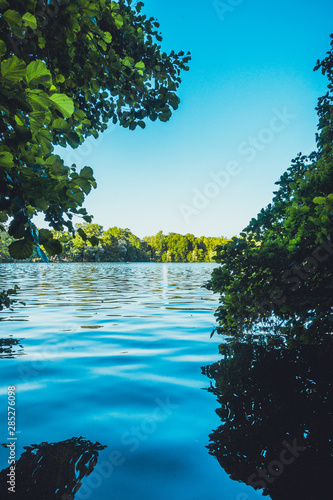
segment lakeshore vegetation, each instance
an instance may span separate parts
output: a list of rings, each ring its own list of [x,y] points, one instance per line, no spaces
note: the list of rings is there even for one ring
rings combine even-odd
[[[76,233],[52,231],[52,238],[61,244],[62,252],[58,255],[49,258],[55,262],[214,262],[217,246],[221,247],[227,243],[227,238],[221,237],[196,237],[191,234],[183,235],[176,233],[163,234],[162,230],[155,235],[141,239],[135,235],[128,229],[114,227],[104,230],[101,225],[89,223],[76,224]],[[0,234],[0,262],[15,262],[8,249],[14,239],[3,230]],[[38,262],[42,260],[36,250],[26,261]],[[42,251],[48,252],[42,245]]]
[[[221,295],[220,304],[216,314],[218,322],[217,333],[229,335],[233,339],[241,339],[249,333],[268,332],[286,335],[289,340],[320,341],[333,332],[333,282],[333,81],[333,35],[331,35],[331,48],[322,61],[318,61],[315,70],[320,70],[328,79],[328,89],[326,94],[318,100],[317,110],[318,116],[317,150],[308,155],[299,154],[277,183],[278,188],[272,202],[257,215],[239,235],[218,250],[217,261],[220,265],[213,273],[209,287]]]

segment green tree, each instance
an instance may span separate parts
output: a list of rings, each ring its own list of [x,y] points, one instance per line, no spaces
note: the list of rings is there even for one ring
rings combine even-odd
[[[9,255],[8,246],[15,240],[5,231],[0,231],[0,262],[13,262],[13,258]]]
[[[181,82],[180,73],[188,68],[189,55],[172,51],[169,55],[162,51],[160,44],[162,40],[157,21],[142,14],[142,1],[133,7],[129,1],[95,0],[53,0],[52,4],[46,0],[0,0],[0,222],[4,223],[11,218],[8,233],[16,240],[9,245],[11,257],[22,259],[29,257],[41,243],[50,255],[62,252],[61,244],[50,231],[38,231],[31,221],[34,215],[41,212],[51,227],[57,231],[66,229],[73,232],[72,215],[79,215],[88,223],[92,219],[82,207],[85,197],[96,184],[92,169],[87,166],[77,172],[75,165],[66,166],[61,158],[53,153],[54,145],[78,147],[89,135],[96,137],[105,130],[110,120],[133,131],[137,126],[144,128],[146,119],[166,121],[171,117],[172,109],[177,109],[179,102],[176,92]]]
[[[63,252],[58,258],[63,261],[76,262],[121,262],[125,261],[134,262],[145,262],[149,260],[146,248],[142,241],[128,229],[123,229],[114,227],[104,231],[102,226],[97,224],[85,223],[75,225],[76,231],[75,236],[68,232],[64,233],[54,232],[54,237],[63,243]]]
[[[159,231],[155,236],[147,237],[144,238],[144,242],[145,242],[147,246],[147,250],[150,256],[150,259],[156,261],[161,261],[161,257],[164,252],[165,252],[167,247],[166,244],[166,238],[162,231]]]
[[[191,234],[182,235],[177,233],[170,233],[165,236],[161,230],[157,235],[144,238],[144,242],[151,259],[158,262],[214,262],[213,258],[216,254],[216,247],[219,245],[223,245],[228,241],[225,237],[217,238],[208,238],[204,237],[198,238]]]
[[[317,63],[316,69],[320,69],[329,78],[328,93],[318,101],[319,130],[317,137],[318,150],[308,156],[299,154],[277,183],[279,187],[270,205],[259,213],[243,231],[239,237],[235,237],[219,251],[216,260],[222,265],[213,273],[209,288],[221,294],[221,302],[216,314],[218,321],[217,332],[238,337],[257,330],[284,333],[289,337],[307,339],[322,336],[322,332],[332,332],[332,317],[333,297],[332,293],[333,251],[332,243],[333,187],[333,39],[331,49],[323,61]]]
[[[63,237],[60,232],[60,240],[63,244],[63,252],[59,257],[60,259],[74,262],[85,261],[92,261],[94,262],[102,260],[102,256],[104,252],[100,244],[100,239],[103,233],[103,227],[97,224],[87,223],[75,225],[76,233],[74,236],[67,232]]]
[[[104,257],[105,261],[118,262],[121,260],[120,248],[117,237],[114,235],[111,229],[107,229],[109,230],[103,232],[102,239],[102,245],[105,251]]]
[[[126,261],[130,262],[145,261],[149,260],[148,255],[145,250],[145,247],[139,238],[135,235],[128,229],[122,229],[117,227],[113,227],[106,232],[112,236],[110,237],[116,238],[118,247],[118,261]]]

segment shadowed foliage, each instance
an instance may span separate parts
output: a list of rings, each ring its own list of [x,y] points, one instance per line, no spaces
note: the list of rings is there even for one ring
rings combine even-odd
[[[48,500],[53,499],[66,500],[74,499],[75,494],[79,491],[84,477],[88,476],[92,473],[97,462],[99,452],[106,447],[98,443],[93,444],[92,442],[85,440],[81,437],[55,443],[42,443],[38,445],[27,446],[16,464],[15,477],[15,493],[13,497],[23,500]],[[7,483],[9,467],[0,472],[0,479],[1,491],[7,491],[8,487]]]
[[[220,362],[203,368],[203,372],[213,381],[209,389],[216,397],[220,407],[215,411],[221,419],[221,426],[210,435],[209,453],[216,457],[222,467],[233,480],[240,481],[262,491],[274,500],[312,500],[316,499],[327,500],[333,498],[333,488],[331,478],[333,467],[333,395],[332,391],[333,371],[333,343],[331,338],[326,340],[325,345],[299,345],[288,349],[282,341],[277,340],[262,346],[259,341],[220,346],[223,357]]]

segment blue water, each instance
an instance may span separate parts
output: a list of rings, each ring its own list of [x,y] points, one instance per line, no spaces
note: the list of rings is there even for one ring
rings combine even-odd
[[[211,382],[201,373],[201,367],[219,361],[218,346],[222,339],[209,336],[215,324],[214,315],[218,299],[201,286],[209,279],[214,264],[84,264],[0,264],[0,281],[4,289],[18,283],[20,290],[17,298],[27,304],[16,306],[13,312],[7,311],[0,312],[0,337],[4,346],[1,358],[0,418],[1,442],[5,442],[7,435],[7,386],[16,386],[17,404],[17,459],[25,451],[24,447],[46,443],[57,443],[81,437],[85,440],[105,446],[99,453],[97,462],[77,487],[75,499],[107,500],[164,500],[172,498],[186,500],[250,500],[261,496],[249,487],[230,479],[213,456],[208,453],[209,434],[222,423],[215,412],[217,405],[214,396],[205,390]],[[8,449],[0,446],[0,470],[7,467]],[[81,465],[72,463],[77,477]],[[50,478],[55,471],[47,469],[46,473]]]

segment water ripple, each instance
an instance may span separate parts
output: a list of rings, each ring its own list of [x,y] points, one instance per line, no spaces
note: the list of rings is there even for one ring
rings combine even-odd
[[[209,433],[220,422],[215,412],[215,401],[207,391],[200,390],[207,386],[206,378],[201,374],[201,365],[219,360],[216,338],[210,339],[218,299],[202,286],[209,279],[213,264],[31,264],[0,264],[0,278],[3,289],[19,285],[18,300],[25,302],[26,306],[18,304],[13,312],[3,311],[0,315],[0,364],[2,371],[1,404],[4,409],[8,385],[17,385],[17,407],[20,436],[17,453],[33,443],[69,443],[72,437],[80,435],[107,446],[107,450],[100,452],[103,464],[112,450],[117,450],[127,459],[122,467],[115,467],[112,476],[91,492],[90,500],[108,500],[112,491],[112,500],[150,500],[154,498],[166,500],[170,497],[170,489],[160,489],[160,485],[177,484],[177,498],[206,498],[220,500],[226,479],[205,449]],[[0,463],[7,467],[7,450],[0,450]],[[158,494],[150,498],[145,494],[147,485]],[[207,486],[213,479],[216,496]],[[138,467],[146,472],[138,474]]]

